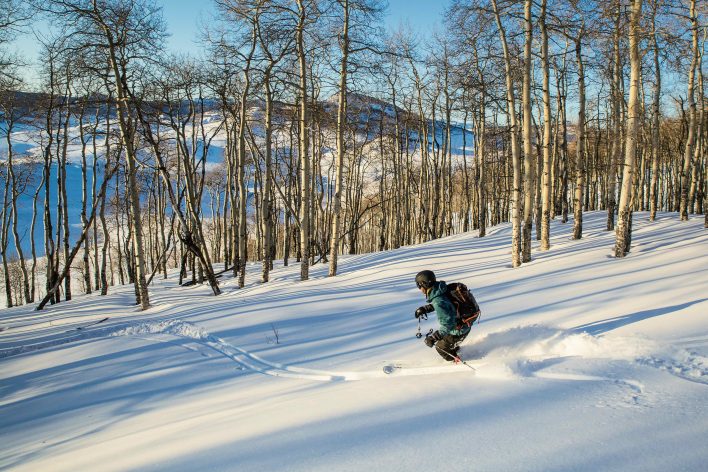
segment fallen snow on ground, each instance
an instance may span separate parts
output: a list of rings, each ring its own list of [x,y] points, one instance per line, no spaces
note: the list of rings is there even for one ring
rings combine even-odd
[[[131,287],[119,287],[106,297],[89,294],[35,313],[30,306],[0,311],[0,470],[236,470],[240,471],[477,470],[630,470],[704,470],[708,459],[708,290],[708,232],[699,218],[684,223],[667,213],[651,224],[644,213],[634,214],[633,250],[623,261],[612,258],[613,233],[604,230],[604,213],[586,213],[583,240],[570,240],[571,225],[553,222],[551,251],[533,253],[534,261],[515,270],[510,267],[510,227],[495,227],[482,239],[471,233],[382,253],[343,257],[337,278],[328,278],[325,264],[312,267],[310,281],[300,282],[298,264],[276,268],[269,284],[257,284],[259,265],[249,267],[251,284],[240,290],[228,275],[220,280],[224,295],[213,297],[208,287],[176,287],[174,277],[151,286],[152,308],[142,313],[133,306]],[[473,289],[483,309],[482,323],[476,326],[460,350],[468,365],[448,365],[414,336],[417,326],[412,313],[424,303],[412,280],[422,268],[434,269],[439,279],[464,282]],[[437,324],[434,316],[420,327],[425,331]]]

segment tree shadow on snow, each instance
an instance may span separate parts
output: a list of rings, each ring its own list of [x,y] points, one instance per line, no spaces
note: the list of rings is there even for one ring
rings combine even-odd
[[[595,336],[603,334],[621,327],[655,317],[664,315],[679,311],[700,303],[708,301],[708,297],[681,304],[656,308],[637,312],[586,324],[578,326],[571,330],[575,332],[584,332]]]

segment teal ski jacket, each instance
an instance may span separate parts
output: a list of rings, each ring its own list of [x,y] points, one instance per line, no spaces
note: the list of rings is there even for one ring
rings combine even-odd
[[[456,336],[468,334],[471,328],[468,326],[463,326],[462,329],[457,329],[457,312],[455,307],[447,296],[448,289],[445,281],[437,281],[428,291],[426,295],[427,300],[435,310],[438,320],[440,326],[438,330],[441,335],[454,335]]]

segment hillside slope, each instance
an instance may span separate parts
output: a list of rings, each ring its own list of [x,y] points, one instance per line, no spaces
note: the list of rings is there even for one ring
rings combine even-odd
[[[552,223],[552,249],[517,270],[510,267],[510,226],[495,227],[482,240],[471,233],[382,253],[342,257],[339,276],[328,279],[326,265],[314,265],[308,282],[300,282],[298,265],[276,268],[268,285],[253,284],[240,291],[232,279],[223,280],[224,295],[213,297],[207,287],[178,288],[174,280],[160,281],[150,289],[154,307],[143,313],[131,307],[131,287],[122,287],[106,297],[85,296],[38,313],[24,306],[0,312],[0,468],[14,470],[286,470],[290,471],[349,470],[642,470],[703,470],[708,457],[705,441],[708,429],[708,232],[699,218],[683,223],[669,213],[650,224],[645,213],[634,214],[633,251],[624,261],[611,257],[614,234],[604,231],[604,213],[586,213],[584,239],[570,240],[571,224]],[[473,289],[483,309],[482,321],[463,344],[461,353],[476,369],[448,366],[415,337],[414,309],[424,302],[412,279],[423,268],[433,269],[441,280],[463,281]],[[394,363],[405,367],[389,376],[382,367]],[[433,315],[421,329],[437,326]]]

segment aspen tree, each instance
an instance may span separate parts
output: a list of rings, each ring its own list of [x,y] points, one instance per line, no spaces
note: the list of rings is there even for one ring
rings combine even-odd
[[[586,147],[585,138],[586,118],[585,113],[586,99],[584,63],[582,55],[582,42],[585,32],[584,20],[581,20],[581,25],[575,39],[575,49],[578,72],[578,127],[576,151],[576,186],[574,200],[574,216],[573,239],[582,239],[583,195],[585,181],[586,164],[585,145]]]
[[[73,97],[70,89],[71,83],[74,79],[70,74],[74,73],[69,71],[70,65],[68,62],[65,66],[67,71],[65,100],[67,104],[66,108],[61,141],[62,143],[62,149],[59,154],[58,183],[59,198],[62,209],[58,212],[61,216],[61,223],[63,251],[63,259],[67,260],[71,249],[70,242],[69,205],[67,190],[68,145],[71,138],[69,134],[69,128],[72,118],[71,108],[72,104],[76,97]],[[66,301],[71,300],[73,296],[72,287],[72,280],[71,271],[64,280],[64,296]]]
[[[274,93],[272,84],[275,67],[283,59],[290,49],[293,38],[277,32],[281,29],[277,16],[270,21],[259,16],[256,20],[256,25],[260,48],[267,60],[263,73],[263,83],[265,99],[264,127],[265,135],[264,150],[265,170],[263,194],[263,206],[262,217],[263,227],[262,282],[268,282],[273,262],[275,244],[273,240],[274,236],[274,221],[276,217],[272,195],[273,181],[273,137]]]
[[[349,27],[350,9],[349,0],[342,0],[340,3],[343,15],[341,36],[340,40],[341,56],[339,91],[336,130],[337,147],[336,164],[335,191],[334,196],[329,260],[330,258],[329,277],[335,276],[337,272],[337,263],[341,225],[341,210],[344,158],[346,150],[346,144],[344,138],[344,132],[347,116],[347,73],[349,53]]]
[[[67,0],[47,4],[38,0],[34,2],[39,9],[62,21],[71,30],[76,41],[82,42],[90,53],[95,52],[99,60],[105,60],[109,70],[110,84],[116,94],[116,108],[122,143],[126,153],[127,181],[127,189],[129,197],[132,237],[132,257],[134,257],[136,298],[143,310],[149,307],[149,297],[146,282],[146,268],[140,200],[136,174],[138,165],[135,144],[135,135],[134,110],[130,100],[128,79],[132,64],[131,60],[141,51],[149,51],[152,55],[157,50],[162,37],[163,25],[158,9],[148,0],[130,0],[116,4],[102,0],[93,0],[89,3],[78,0]]]
[[[100,200],[99,216],[101,223],[103,242],[101,249],[100,280],[101,295],[105,295],[108,293],[107,258],[108,251],[111,239],[105,215],[106,201],[106,191],[98,196],[95,191],[93,195],[94,200]],[[104,144],[106,160],[106,164],[111,157],[111,153],[114,152],[111,143],[111,106],[112,100],[110,88],[108,88],[108,94],[105,115],[105,126],[106,132]],[[115,161],[120,162],[116,154]],[[111,269],[111,278],[113,275],[113,270]],[[96,270],[99,270],[97,266]]]
[[[300,237],[301,267],[300,276],[303,281],[309,279],[311,237],[310,233],[311,225],[310,215],[312,202],[309,144],[310,123],[307,76],[308,72],[304,33],[308,12],[305,7],[304,0],[297,0],[298,17],[295,33],[295,38],[299,70],[299,156],[301,172],[300,215]]]
[[[629,240],[631,228],[631,206],[633,182],[635,167],[635,156],[637,145],[641,104],[639,102],[639,85],[641,78],[641,56],[639,48],[639,25],[642,9],[642,0],[632,0],[629,26],[630,80],[629,97],[627,117],[627,133],[624,154],[624,160],[623,177],[619,203],[618,222],[616,232],[615,257],[622,258],[630,251]]]
[[[41,311],[54,296],[63,281],[68,275],[73,260],[80,249],[87,235],[92,222],[96,216],[96,212],[100,202],[114,173],[118,170],[120,163],[118,162],[114,163],[106,162],[106,172],[97,198],[92,204],[92,208],[88,223],[83,229],[76,243],[69,253],[67,260],[64,261],[64,268],[58,276],[55,283],[40,302],[36,308],[37,311]]]
[[[478,105],[479,109],[478,113],[473,113],[473,119],[476,123],[475,130],[475,135],[476,151],[475,155],[478,198],[478,223],[479,237],[485,237],[487,224],[487,171],[486,167],[487,155],[486,149],[487,145],[486,137],[487,131],[486,124],[487,102],[487,96],[486,83],[483,70],[479,64],[477,47],[474,50],[474,55],[479,83],[480,88]]]
[[[650,222],[655,220],[658,207],[659,177],[659,157],[660,135],[660,112],[661,90],[661,70],[659,58],[659,51],[657,27],[657,10],[661,0],[653,0],[652,5],[652,28],[651,33],[652,43],[654,74],[655,74],[653,90],[652,115],[651,138],[651,167],[650,200]]]
[[[533,37],[532,10],[533,0],[525,0],[524,15],[525,40],[524,47],[523,84],[522,98],[523,114],[524,169],[524,203],[522,249],[522,262],[531,262],[532,223],[534,184],[534,171],[535,163],[532,138],[532,128],[531,77],[532,62],[531,49]]]
[[[679,211],[681,221],[688,221],[689,203],[689,190],[691,178],[691,171],[694,151],[696,143],[697,112],[695,98],[695,77],[699,59],[698,44],[698,25],[696,9],[696,0],[690,0],[690,6],[689,17],[691,25],[691,32],[692,42],[691,53],[692,53],[690,66],[688,72],[687,93],[688,109],[688,132],[684,149],[684,153],[680,184],[680,202]]]
[[[541,12],[539,18],[539,24],[541,35],[541,57],[543,73],[543,80],[542,84],[543,92],[543,116],[544,118],[543,147],[542,194],[541,235],[541,245],[540,249],[543,251],[550,249],[550,219],[552,194],[551,189],[551,130],[552,124],[551,109],[549,59],[548,48],[548,33],[546,23],[546,14],[547,0],[542,0],[541,7]]]
[[[699,213],[696,196],[696,191],[699,186],[700,175],[699,172],[701,165],[701,157],[704,152],[705,118],[705,101],[703,75],[702,65],[703,63],[703,53],[706,37],[708,34],[708,28],[704,28],[703,33],[703,38],[699,52],[696,69],[697,73],[698,98],[696,126],[696,141],[694,146],[693,161],[690,183],[687,202],[688,209],[694,213]]]
[[[511,205],[512,209],[512,266],[517,267],[521,265],[520,216],[521,192],[521,160],[518,135],[519,131],[516,114],[513,73],[511,62],[511,56],[507,42],[506,31],[501,20],[501,14],[497,4],[497,0],[492,0],[493,7],[499,35],[503,50],[505,68],[508,115],[509,127],[509,136],[511,143],[512,165],[513,176]]]
[[[0,207],[0,255],[2,258],[6,303],[7,308],[13,308],[13,296],[7,251],[9,242],[9,229],[11,225],[11,204],[10,200],[12,196],[10,192],[11,184],[11,180],[7,171],[3,177],[4,187],[2,194],[2,207]]]
[[[99,129],[101,106],[102,102],[99,97],[98,91],[98,87],[92,91],[92,99],[95,109],[95,113],[93,119],[93,123],[90,127],[91,133],[91,141],[93,157],[92,162],[92,180],[91,191],[92,199],[97,199],[98,165],[99,161],[98,156],[98,141]],[[92,231],[93,242],[94,284],[95,290],[98,290],[101,285],[100,272],[98,225],[100,217],[94,220]]]
[[[610,82],[611,124],[610,138],[612,141],[610,145],[608,186],[606,199],[607,215],[606,230],[611,231],[615,229],[615,215],[617,208],[617,200],[616,195],[618,187],[617,172],[624,144],[623,139],[624,119],[625,115],[624,111],[623,74],[623,65],[620,47],[620,41],[622,33],[622,22],[621,3],[617,0],[615,8],[615,19],[612,40],[613,47],[612,52],[613,56]]]
[[[243,72],[243,83],[239,100],[239,109],[237,137],[237,175],[239,203],[238,229],[239,233],[238,242],[238,260],[239,264],[238,271],[238,285],[241,289],[245,284],[247,253],[247,209],[248,197],[246,185],[246,145],[247,109],[251,80],[250,71],[257,43],[257,21],[258,13],[256,12],[251,20],[251,38],[247,47],[247,53],[244,59]],[[260,7],[256,7],[257,12]]]
[[[88,194],[87,169],[87,145],[85,133],[85,116],[87,104],[90,95],[86,89],[83,96],[79,95],[79,111],[78,115],[79,131],[79,137],[81,144],[81,171],[82,175],[81,202],[81,210],[80,214],[82,226],[87,226],[86,210]],[[82,258],[83,281],[85,286],[85,293],[89,294],[92,293],[92,285],[89,254],[89,238],[87,237],[84,243]],[[81,90],[77,90],[77,94],[81,94]]]
[[[7,302],[11,304],[10,280],[7,263],[8,228],[12,227],[13,240],[22,276],[22,280],[18,283],[22,288],[20,298],[26,303],[32,302],[34,295],[30,287],[30,279],[27,267],[19,233],[18,200],[27,186],[27,180],[29,176],[23,176],[22,170],[17,171],[13,162],[14,154],[12,135],[14,127],[23,118],[22,105],[18,102],[14,90],[20,89],[21,81],[13,80],[6,84],[9,87],[5,90],[0,89],[0,109],[3,118],[0,129],[5,136],[7,147],[7,159],[5,165],[6,172],[2,176],[5,182],[4,197],[4,203],[0,220],[3,229],[2,240],[2,248],[3,266],[5,277]]]

